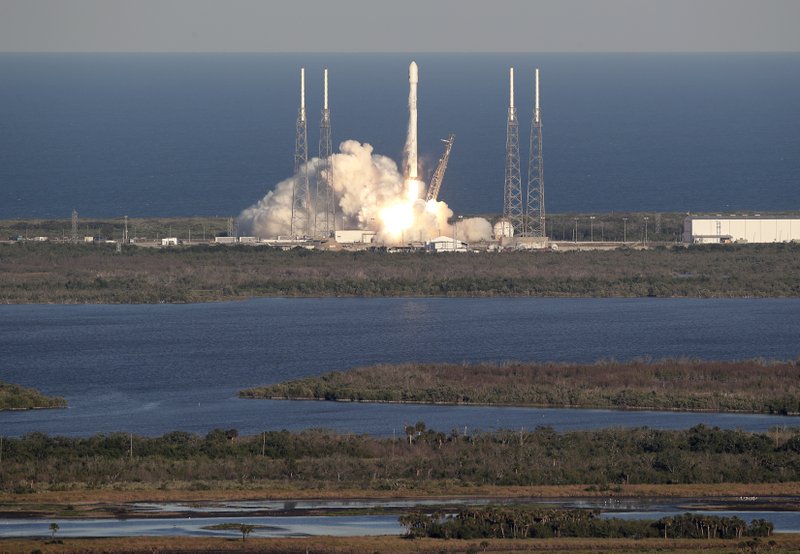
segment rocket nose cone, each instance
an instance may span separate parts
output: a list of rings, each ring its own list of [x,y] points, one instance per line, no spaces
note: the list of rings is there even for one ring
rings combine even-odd
[[[412,83],[418,83],[418,68],[416,62],[412,61],[410,65],[409,66],[409,82]]]

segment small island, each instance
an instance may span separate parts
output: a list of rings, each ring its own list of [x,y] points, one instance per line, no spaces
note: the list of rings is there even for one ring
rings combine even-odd
[[[585,408],[734,412],[800,415],[800,395],[796,386],[800,379],[800,364],[793,362],[668,360],[655,361],[636,360],[627,362],[601,361],[590,364],[510,362],[501,364],[422,364],[380,365],[341,372],[335,371],[316,376],[240,391],[241,398],[306,399],[340,401],[496,405]]]
[[[67,406],[66,400],[61,397],[55,397],[47,396],[35,389],[12,384],[5,383],[0,381],[0,411],[5,410],[21,410],[47,408],[63,408]]]

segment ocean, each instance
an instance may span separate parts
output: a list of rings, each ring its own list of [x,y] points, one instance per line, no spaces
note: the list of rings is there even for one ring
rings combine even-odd
[[[440,140],[452,132],[457,136],[440,195],[458,214],[482,214],[502,212],[508,68],[515,66],[523,174],[527,160],[534,67],[541,67],[546,209],[550,212],[671,211],[743,212],[800,209],[800,55],[796,54],[380,54],[1,54],[0,71],[0,218],[69,218],[73,208],[83,217],[237,215],[292,172],[300,67],[306,66],[309,152],[317,152],[323,66],[330,68],[332,128],[335,145],[348,138],[373,144],[375,151],[401,161],[407,118],[407,67],[412,58],[419,64],[419,142],[425,177],[430,175],[443,149]]]

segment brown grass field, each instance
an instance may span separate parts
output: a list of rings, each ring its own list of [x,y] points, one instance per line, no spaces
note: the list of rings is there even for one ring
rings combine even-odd
[[[753,552],[788,553],[800,553],[800,534],[786,534],[759,540],[762,548],[754,550],[744,547],[744,540],[724,540],[600,539],[555,538],[551,539],[508,540],[490,539],[485,541],[469,540],[406,539],[392,536],[348,538],[322,537],[287,539],[261,539],[252,537],[246,540],[221,538],[158,538],[142,537],[111,539],[62,539],[62,544],[52,544],[46,539],[0,539],[0,552],[17,553],[39,550],[43,553],[92,553],[217,552],[322,553],[326,554],[361,553],[407,553],[528,552],[575,553],[624,552],[669,554]],[[768,541],[774,541],[774,545],[767,550]]]

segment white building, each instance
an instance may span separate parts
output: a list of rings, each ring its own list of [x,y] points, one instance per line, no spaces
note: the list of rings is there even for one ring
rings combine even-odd
[[[692,216],[685,219],[683,241],[688,244],[713,244],[739,242],[745,243],[766,243],[787,242],[800,240],[800,218],[780,217],[738,216],[696,217]]]
[[[468,246],[466,242],[460,241],[452,237],[443,236],[439,236],[426,243],[426,250],[433,252],[468,252]]]
[[[161,238],[161,245],[164,246],[176,246],[180,243],[179,242],[177,237],[169,237],[165,238]]]
[[[367,230],[337,230],[335,233],[335,242],[342,244],[352,244],[356,243],[365,244],[369,244],[373,242],[376,232]]]

